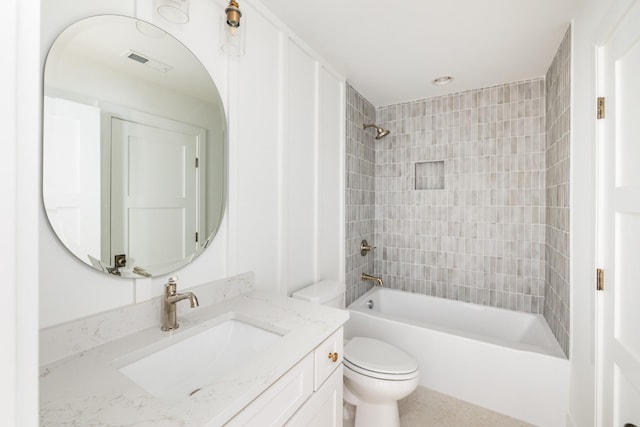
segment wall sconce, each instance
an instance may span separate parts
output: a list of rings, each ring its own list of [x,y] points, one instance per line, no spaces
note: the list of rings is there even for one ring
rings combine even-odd
[[[230,55],[237,56],[242,56],[245,52],[245,37],[246,17],[245,20],[244,25],[241,26],[241,21],[242,13],[237,2],[235,0],[231,0],[225,9],[225,13],[221,27],[223,33],[221,37],[222,43],[222,50]]]
[[[189,0],[158,0],[157,10],[159,15],[167,21],[178,24],[186,24],[189,20]]]
[[[231,0],[228,6],[225,10],[226,18],[226,22],[229,27],[236,28],[240,27],[240,19],[242,15],[238,4],[235,0]]]

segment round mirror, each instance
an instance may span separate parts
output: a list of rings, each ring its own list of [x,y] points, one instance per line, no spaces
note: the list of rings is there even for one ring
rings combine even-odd
[[[62,243],[80,260],[98,270],[122,277],[145,277],[166,274],[188,263],[204,250],[213,238],[221,222],[225,204],[226,186],[226,118],[218,90],[206,69],[188,49],[165,31],[146,22],[129,17],[108,15],[88,18],[71,25],[57,38],[48,55],[44,75],[43,150],[43,196],[45,209],[52,228]]]

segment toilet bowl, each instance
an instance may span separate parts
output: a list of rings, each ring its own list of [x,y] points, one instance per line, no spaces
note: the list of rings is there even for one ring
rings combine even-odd
[[[418,384],[419,368],[416,360],[405,352],[385,342],[365,337],[354,337],[345,343],[343,359],[343,375],[344,379],[343,398],[345,402],[355,406],[355,427],[399,427],[398,401],[413,392]],[[340,308],[344,308],[345,284],[334,281],[326,280],[312,285],[293,293],[292,297],[314,303]]]
[[[355,406],[355,427],[399,427],[398,400],[407,396],[415,390],[418,384],[419,369],[416,361],[410,356],[394,346],[374,339],[363,337],[355,337],[345,344],[343,361],[344,369],[344,401]]]

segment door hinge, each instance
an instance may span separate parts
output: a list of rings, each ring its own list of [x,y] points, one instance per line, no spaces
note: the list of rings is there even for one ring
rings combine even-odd
[[[195,242],[198,242],[199,238],[198,233],[197,231],[195,234]]]
[[[603,97],[598,97],[597,100],[597,119],[604,119],[605,117],[605,98]]]
[[[196,157],[195,160],[195,167],[198,168],[199,166],[199,158]]]
[[[596,274],[596,290],[599,291],[603,291],[604,289],[604,270],[598,268]]]

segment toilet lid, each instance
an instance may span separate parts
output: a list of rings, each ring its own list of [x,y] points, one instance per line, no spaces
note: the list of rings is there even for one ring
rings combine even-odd
[[[346,345],[344,349],[344,359],[351,364],[368,371],[389,374],[406,374],[414,372],[418,369],[417,361],[412,357],[403,351],[387,343],[373,339],[364,337],[354,337]]]

